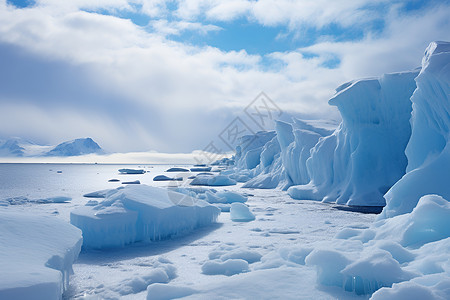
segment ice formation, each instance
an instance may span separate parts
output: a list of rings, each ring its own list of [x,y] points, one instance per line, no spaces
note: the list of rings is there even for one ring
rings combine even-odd
[[[184,179],[181,177],[169,177],[165,175],[158,175],[153,178],[153,181],[181,181]]]
[[[135,180],[133,181],[125,181],[121,183],[127,185],[132,184],[140,184],[140,181],[139,180]]]
[[[66,203],[72,200],[72,198],[71,197],[63,196],[58,196],[46,198],[34,199],[30,199],[24,196],[17,196],[19,197],[14,197],[3,199],[5,200],[0,200],[0,206],[18,205],[22,205],[30,203],[37,204],[59,203]]]
[[[255,220],[255,217],[253,213],[249,210],[248,206],[242,203],[238,202],[235,202],[231,204],[230,213],[230,217],[232,221],[239,222],[247,222]]]
[[[382,217],[389,217],[410,212],[416,205],[420,197],[427,194],[438,194],[450,200],[450,186],[449,182],[450,174],[450,52],[450,43],[444,42],[433,42],[427,49],[422,62],[422,69],[416,80],[417,88],[412,97],[413,109],[411,120],[412,134],[406,149],[406,155],[408,159],[407,174],[393,186],[385,196],[387,204],[382,213]]]
[[[222,174],[230,175],[230,177],[240,182],[246,182],[242,187],[251,188],[258,188],[269,189],[274,188],[287,189],[290,185],[308,183],[309,177],[305,164],[310,155],[310,151],[320,138],[331,133],[330,126],[331,123],[306,121],[293,118],[292,124],[280,121],[276,121],[276,131],[260,132],[254,135],[243,136],[240,140],[239,144],[236,148],[235,166],[231,169],[222,172]]]
[[[168,169],[167,168],[166,172],[189,172],[189,170],[184,168],[177,167],[173,167]]]
[[[236,185],[236,181],[225,175],[199,175],[194,178],[190,184],[193,185],[218,186],[223,186]]]
[[[384,220],[377,221],[371,228],[358,230],[354,229],[342,231],[336,236],[337,240],[317,245],[313,251],[307,255],[305,261],[307,265],[316,266],[318,274],[318,282],[323,285],[342,287],[344,290],[358,294],[371,294],[382,288],[389,288],[398,289],[401,294],[403,285],[394,285],[401,282],[409,282],[406,286],[414,286],[418,289],[426,290],[427,294],[441,295],[443,299],[448,298],[450,289],[450,269],[448,263],[448,252],[450,245],[450,203],[438,195],[428,195],[422,197],[411,213],[397,216]],[[388,292],[380,291],[380,294],[397,293],[392,291]],[[434,278],[429,281],[425,278]]]
[[[311,180],[308,184],[291,187],[288,191],[291,196],[296,199],[305,199],[320,200],[356,206],[385,206],[383,195],[405,172],[407,161],[404,152],[411,132],[409,121],[411,110],[410,98],[415,88],[414,79],[419,71],[386,74],[379,78],[362,80],[345,84],[337,89],[337,94],[328,102],[338,107],[343,120],[338,129],[331,135],[320,140],[312,150],[311,155],[306,164]]]
[[[145,170],[141,169],[132,169],[125,168],[117,170],[122,174],[144,174],[145,172]]]
[[[21,212],[12,212],[8,210],[0,210],[0,299],[61,299],[63,292],[68,288],[69,276],[72,272],[72,265],[77,258],[80,251],[82,242],[81,231],[77,228],[52,216],[42,216]]]
[[[120,247],[135,242],[141,241],[146,242],[168,238],[175,235],[193,230],[198,227],[208,225],[215,222],[221,210],[204,201],[193,198],[187,195],[164,189],[143,185],[139,186],[127,186],[109,195],[96,206],[86,206],[75,209],[70,216],[71,223],[81,229],[83,233],[83,247],[92,248]]]

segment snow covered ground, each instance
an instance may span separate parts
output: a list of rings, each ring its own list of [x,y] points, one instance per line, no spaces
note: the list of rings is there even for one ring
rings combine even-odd
[[[324,291],[316,289],[314,268],[293,264],[272,270],[258,270],[261,256],[278,254],[283,247],[290,247],[296,244],[307,245],[316,241],[329,240],[344,227],[365,228],[374,220],[374,216],[336,210],[329,205],[316,202],[292,200],[285,192],[276,190],[242,189],[240,183],[234,186],[214,187],[218,195],[227,196],[230,201],[246,201],[241,198],[232,200],[231,196],[220,192],[224,190],[249,193],[246,203],[256,218],[252,222],[232,222],[229,212],[222,212],[216,224],[198,229],[189,234],[168,240],[149,243],[136,243],[123,248],[100,250],[83,250],[73,267],[75,273],[70,278],[70,285],[63,298],[70,299],[82,299],[90,295],[97,299],[145,299],[147,295],[146,286],[155,284],[153,289],[167,289],[156,284],[168,284],[181,287],[184,293],[186,285],[196,291],[190,297],[204,299],[221,293],[225,298],[236,297],[245,290],[261,295],[297,298],[301,295],[316,295],[320,298],[330,299],[344,292],[333,288]],[[121,182],[107,182],[114,177],[123,181],[137,179],[146,184],[163,187],[182,184],[177,182],[155,182],[151,179],[156,175],[164,173],[168,166],[142,166],[148,173],[135,175],[122,175],[117,171],[122,167],[115,165],[2,165],[2,178],[19,181],[27,177],[34,178],[33,186],[21,185],[14,190],[0,189],[0,198],[36,195],[36,199],[43,195],[71,197],[69,202],[40,204],[33,201],[1,208],[21,212],[29,212],[69,222],[71,211],[93,200],[98,202],[103,199],[86,198],[81,195],[100,189],[121,187]],[[261,281],[261,286],[248,290],[243,284],[254,280]],[[305,287],[299,287],[299,278],[304,279]],[[204,272],[205,264],[215,271]],[[350,293],[343,293],[352,299],[357,296]],[[278,281],[276,276],[283,276],[286,281]],[[222,275],[238,273],[233,276]],[[134,169],[139,166],[127,166]],[[277,258],[273,263],[279,263]],[[232,261],[224,264],[228,259]]]

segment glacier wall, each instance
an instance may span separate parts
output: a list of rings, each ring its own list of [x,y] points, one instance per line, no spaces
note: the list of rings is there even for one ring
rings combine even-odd
[[[301,120],[293,118],[292,124],[280,121],[276,121],[276,132],[259,132],[255,135],[250,135],[242,137],[240,143],[236,149],[236,165],[233,170],[223,173],[230,175],[238,181],[246,182],[242,187],[251,188],[279,188],[285,190],[293,185],[303,184],[308,182],[310,178],[306,168],[306,161],[310,156],[310,152],[319,139],[332,133],[334,131],[328,128],[335,124],[322,123],[314,124],[310,121]]]
[[[410,98],[416,86],[414,79],[419,71],[412,71],[399,73],[386,74],[378,78],[367,79],[346,83],[338,88],[334,97],[329,100],[329,104],[338,107],[342,117],[342,122],[333,134],[319,141],[311,151],[311,157],[306,161],[307,171],[311,179],[309,183],[289,188],[288,192],[295,199],[310,199],[356,206],[385,206],[383,195],[405,173],[407,162],[404,152],[411,132],[409,121],[411,110],[411,103]]]
[[[428,47],[422,62],[422,69],[416,80],[417,88],[411,98],[413,110],[411,119],[412,133],[405,152],[408,159],[407,174],[390,189],[385,196],[387,203],[380,217],[385,218],[411,212],[416,205],[421,196],[428,194],[438,194],[450,200],[450,128],[450,43],[444,42],[433,42]]]

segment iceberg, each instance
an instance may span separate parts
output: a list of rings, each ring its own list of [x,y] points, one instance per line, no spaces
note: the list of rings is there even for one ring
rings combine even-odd
[[[201,167],[196,167],[190,168],[190,171],[193,172],[210,172],[212,168],[213,167],[199,166]]]
[[[8,210],[0,210],[0,299],[61,299],[63,292],[69,287],[69,275],[73,273],[72,265],[77,258],[81,249],[82,241],[81,231],[77,228],[56,218],[47,215],[43,216],[22,212],[12,212]]]
[[[153,181],[181,181],[184,179],[181,177],[170,177],[163,175],[158,175],[153,178]]]
[[[337,106],[341,114],[343,121],[332,135],[322,138],[318,142],[311,150],[311,155],[306,162],[307,171],[311,179],[308,183],[302,185],[289,187],[288,194],[295,199],[307,199],[328,202],[334,202],[351,206],[385,206],[383,195],[405,174],[407,162],[405,151],[411,132],[409,121],[411,110],[411,103],[410,98],[416,87],[414,79],[419,71],[415,71],[387,74],[378,78],[364,79],[348,83],[337,88],[335,96],[329,100],[329,104]]]
[[[119,169],[118,171],[122,174],[144,174],[145,172],[145,170],[141,169],[129,169],[125,168],[123,169]]]
[[[166,172],[189,172],[189,170],[184,168],[177,167],[173,167],[168,169],[167,168]]]
[[[127,184],[125,185],[134,184],[140,184],[140,181],[138,180],[134,180],[136,181],[130,181],[122,182],[122,184]]]
[[[221,210],[204,201],[193,198],[187,195],[164,189],[145,185],[138,186],[127,186],[108,196],[96,206],[85,206],[73,210],[70,215],[70,222],[83,231],[83,248],[100,248],[120,247],[136,242],[148,242],[170,238],[176,235],[191,231],[198,227],[205,226],[216,222]]]
[[[411,98],[413,110],[411,118],[412,134],[405,151],[408,161],[407,174],[394,185],[385,195],[387,203],[380,217],[387,218],[397,215],[411,212],[416,205],[421,196],[428,194],[438,194],[450,200],[450,186],[449,182],[450,174],[450,52],[450,42],[433,42],[428,47],[422,62],[422,69],[416,80],[417,88]]]

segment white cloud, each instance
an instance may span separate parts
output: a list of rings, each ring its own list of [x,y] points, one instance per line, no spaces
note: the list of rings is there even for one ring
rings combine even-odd
[[[412,68],[420,64],[421,54],[432,39],[448,39],[449,17],[448,8],[422,11],[422,15],[402,15],[393,10],[385,18],[387,25],[385,31],[376,36],[367,36],[360,41],[344,42],[322,41],[312,46],[295,51],[273,53],[266,56],[250,55],[244,51],[223,51],[210,47],[198,47],[168,40],[165,36],[187,30],[216,30],[195,19],[203,15],[209,20],[231,20],[251,12],[251,17],[264,24],[297,24],[311,22],[320,25],[332,20],[346,24],[363,22],[359,9],[366,1],[339,1],[341,7],[334,3],[302,1],[204,1],[181,1],[177,14],[184,19],[170,22],[163,19],[150,23],[161,30],[149,32],[125,19],[76,10],[88,4],[82,1],[63,4],[47,1],[47,5],[24,9],[15,9],[0,1],[0,44],[14,44],[25,50],[27,57],[40,63],[43,79],[53,61],[68,67],[66,72],[72,72],[73,86],[67,83],[62,84],[57,75],[49,78],[55,81],[44,83],[46,99],[38,99],[29,94],[23,96],[15,107],[11,103],[16,100],[4,94],[0,101],[2,107],[0,119],[0,131],[16,135],[44,137],[49,136],[58,141],[81,136],[91,136],[113,151],[157,150],[171,152],[200,149],[217,136],[234,117],[243,114],[242,110],[260,91],[264,91],[285,110],[323,116],[336,116],[336,110],[326,104],[336,86],[350,79]],[[163,15],[168,7],[160,1],[134,3],[148,5],[149,14]],[[92,7],[104,6],[123,10],[127,2],[108,2],[91,2]],[[329,56],[341,58],[341,65],[333,70],[323,66]],[[73,90],[78,88],[101,91],[82,94],[80,100],[73,101]],[[21,80],[24,89],[33,84],[33,77]],[[0,69],[0,76],[11,76],[12,70]],[[317,57],[307,58],[301,52],[315,53]],[[264,65],[264,60],[272,60],[273,65]],[[8,60],[9,56],[1,55],[0,59]]]
[[[172,21],[170,22],[164,19],[160,19],[158,20],[150,21],[149,25],[155,32],[164,36],[169,35],[179,35],[186,31],[193,31],[202,35],[206,35],[209,32],[222,30],[219,26],[208,24],[204,25],[204,24],[198,22],[178,21]]]

